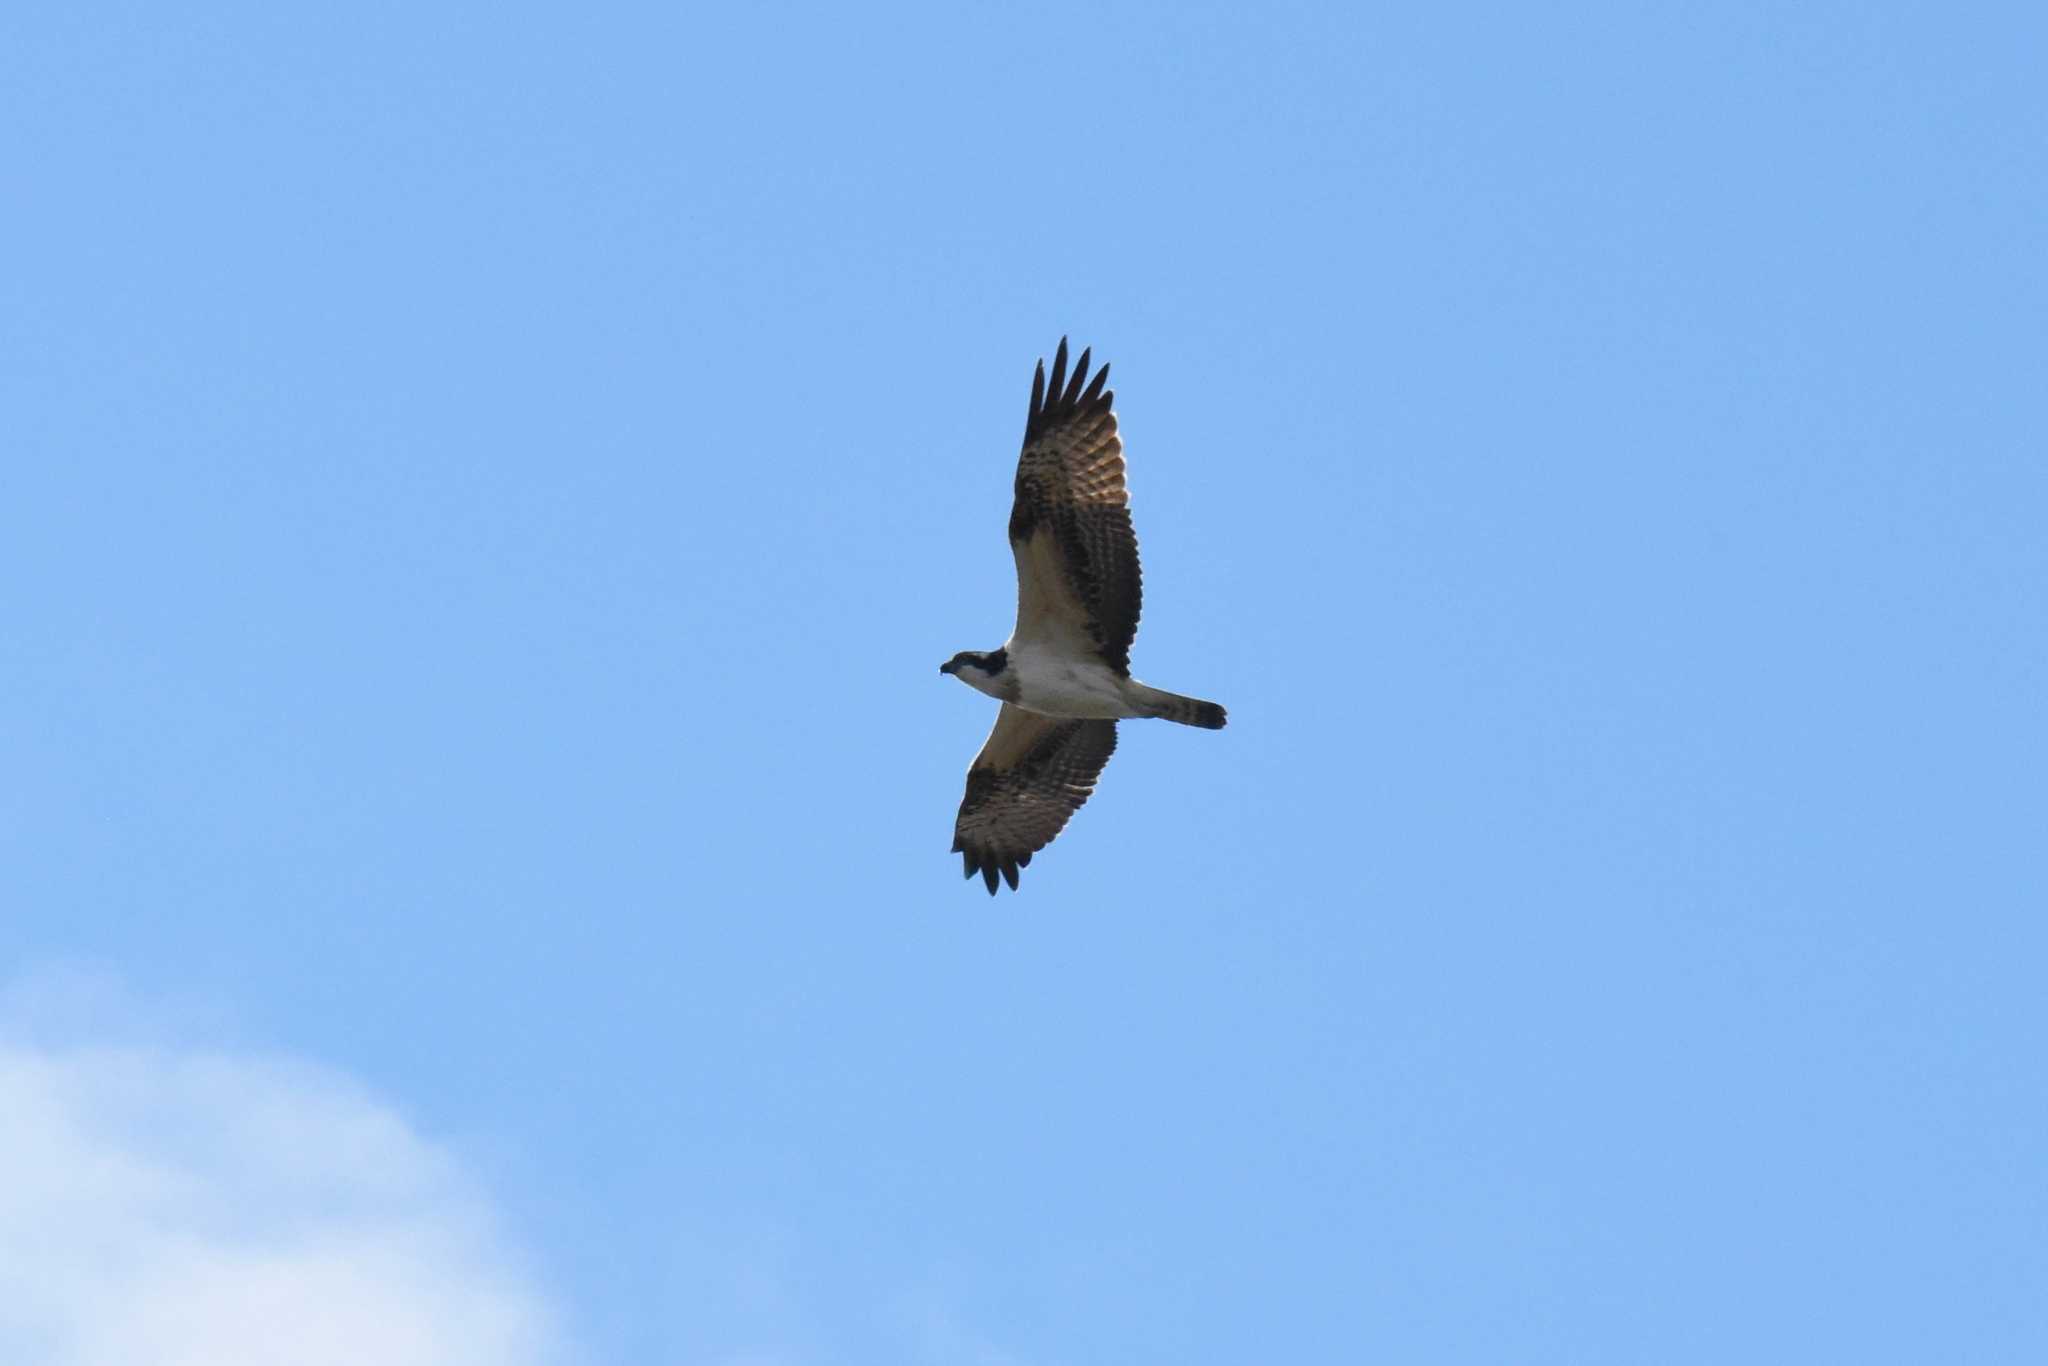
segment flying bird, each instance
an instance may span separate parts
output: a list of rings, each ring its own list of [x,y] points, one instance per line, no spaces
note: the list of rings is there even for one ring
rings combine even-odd
[[[1129,655],[1141,611],[1139,550],[1129,514],[1124,462],[1106,364],[1090,378],[1090,352],[1084,349],[1070,378],[1065,338],[1060,340],[1049,381],[1042,358],[1035,372],[1008,533],[1018,576],[1018,612],[1011,638],[993,652],[961,651],[939,669],[1003,703],[994,726],[969,770],[953,843],[971,879],[978,871],[993,896],[1000,876],[1014,891],[1033,854],[1052,841],[1087,799],[1117,744],[1117,719],[1154,717],[1212,730],[1224,727],[1227,713],[1220,705],[1150,687],[1130,676]]]

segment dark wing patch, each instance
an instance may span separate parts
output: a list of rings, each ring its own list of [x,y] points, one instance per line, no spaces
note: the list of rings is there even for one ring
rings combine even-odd
[[[1138,546],[1130,518],[1124,463],[1106,364],[1089,378],[1090,351],[1084,350],[1070,378],[1067,372],[1067,341],[1062,338],[1048,382],[1042,360],[1035,374],[1026,432],[1017,472],[1009,535],[1023,565],[1025,544],[1042,535],[1053,536],[1067,582],[1060,586],[1077,604],[1090,640],[1106,663],[1120,674],[1128,674],[1129,654],[1141,611],[1142,590]],[[1034,605],[1032,586],[1020,582],[1020,630]],[[1038,591],[1042,598],[1054,588],[1047,584]]]
[[[965,877],[981,874],[991,896],[995,893],[999,876],[1016,890],[1019,870],[1028,865],[1033,854],[1052,841],[1089,797],[1118,740],[1114,720],[1065,720],[1042,716],[1005,703],[986,744],[968,773],[965,794],[958,812],[953,850],[962,854]]]

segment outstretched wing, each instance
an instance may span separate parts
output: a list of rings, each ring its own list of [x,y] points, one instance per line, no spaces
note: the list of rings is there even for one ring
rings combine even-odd
[[[1019,579],[1019,607],[1015,639],[1045,644],[1060,653],[1093,652],[1120,675],[1126,675],[1141,608],[1141,577],[1137,542],[1129,515],[1124,463],[1106,365],[1088,379],[1090,353],[1085,349],[1070,379],[1067,373],[1067,342],[1061,339],[1049,383],[1041,360],[1035,376],[1009,529]]]
[[[962,854],[967,877],[980,872],[992,896],[1000,875],[1015,891],[1019,869],[1029,864],[1032,854],[1052,841],[1091,794],[1099,775],[1117,745],[1114,720],[1069,720],[1043,716],[1006,703],[968,774],[965,793],[957,818],[953,850]]]

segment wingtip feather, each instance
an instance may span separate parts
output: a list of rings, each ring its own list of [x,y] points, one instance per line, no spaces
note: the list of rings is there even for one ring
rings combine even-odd
[[[1110,367],[1106,362],[1097,372],[1080,397],[1079,402],[1084,405],[1094,405],[1102,398]]]
[[[1092,354],[1090,349],[1085,348],[1080,356],[1068,386],[1062,397],[1062,406],[1072,406],[1079,401],[1081,391],[1087,378]]]

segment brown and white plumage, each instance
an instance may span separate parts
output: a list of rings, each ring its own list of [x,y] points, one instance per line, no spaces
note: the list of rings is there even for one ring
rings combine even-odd
[[[953,851],[962,853],[966,877],[980,872],[993,895],[999,873],[1015,890],[1020,868],[1028,865],[1033,854],[1053,840],[1092,793],[1095,782],[1117,745],[1116,724],[1113,720],[1065,720],[1040,715],[1006,703],[968,774],[966,791],[957,816]]]
[[[1137,542],[1129,513],[1124,461],[1106,365],[1091,376],[1087,350],[1069,376],[1066,341],[1061,339],[1049,381],[1042,360],[1036,369],[1008,531],[1018,576],[1018,614],[1011,638],[996,652],[961,652],[941,668],[1005,704],[968,777],[953,842],[970,877],[979,871],[992,895],[1000,878],[1016,889],[1019,872],[1087,800],[1115,745],[1118,718],[1157,717],[1215,730],[1226,723],[1221,706],[1149,687],[1130,676],[1129,657],[1143,602]]]
[[[1142,606],[1142,579],[1137,542],[1129,511],[1124,462],[1106,364],[1087,382],[1090,354],[1086,349],[1068,380],[1066,342],[1061,339],[1049,384],[1041,361],[1035,374],[1025,438],[1016,474],[1009,535],[1020,578],[1016,639],[1048,638],[1062,640],[1078,626],[1095,652],[1115,671],[1125,676]]]

